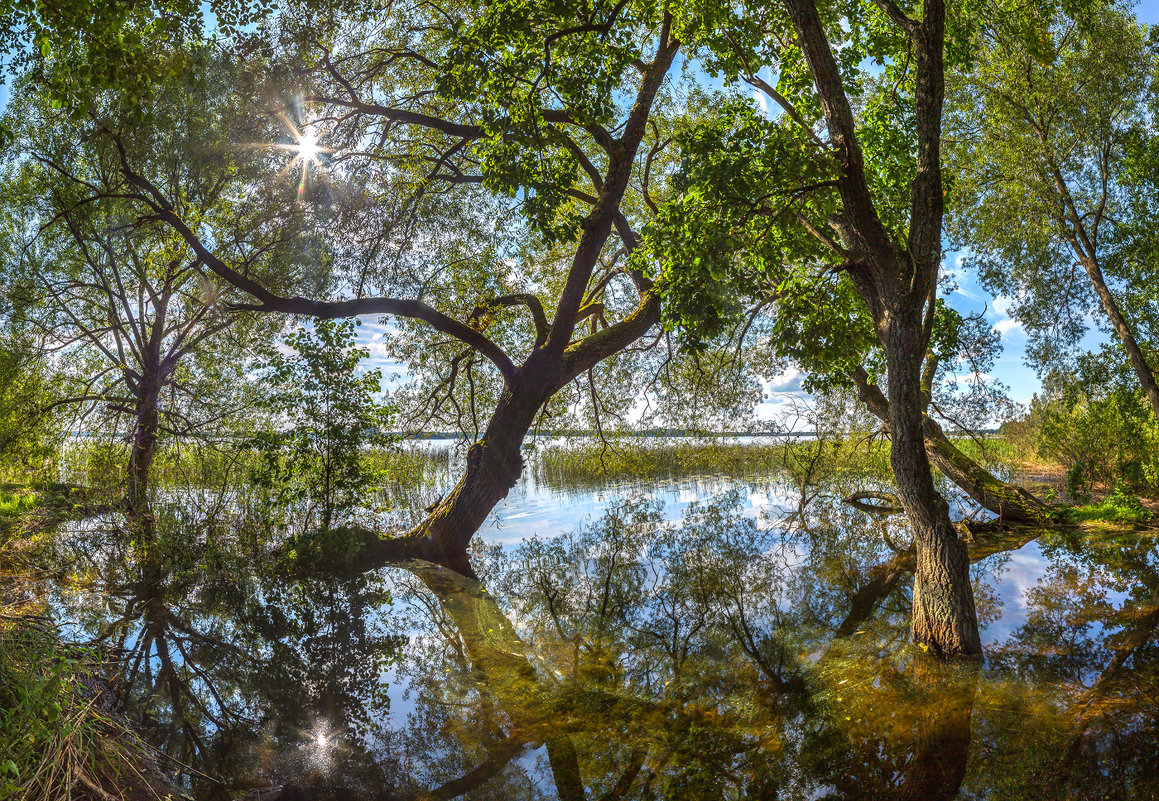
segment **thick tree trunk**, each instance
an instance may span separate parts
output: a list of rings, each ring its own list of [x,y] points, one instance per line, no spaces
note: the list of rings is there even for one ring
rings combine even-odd
[[[926,452],[933,465],[982,506],[1007,521],[1032,525],[1043,525],[1059,520],[1059,512],[1024,489],[1002,481],[961,452],[947,437],[939,424],[926,416],[923,421]],[[866,408],[888,426],[890,418],[889,402],[878,386],[870,383],[864,369],[858,366],[853,375],[859,390],[859,396]]]
[[[135,420],[131,438],[131,445],[126,496],[126,506],[130,515],[139,516],[148,511],[149,477],[158,439],[159,417],[158,401],[159,397],[159,382],[147,375],[141,380],[135,411]]]
[[[467,576],[473,577],[474,573],[467,558],[467,545],[497,504],[505,498],[521,476],[524,465],[521,449],[524,441],[543,405],[555,391],[558,382],[552,377],[560,372],[559,361],[544,352],[537,352],[505,389],[482,437],[468,448],[466,470],[458,483],[425,519],[405,536],[372,542],[359,566],[363,569],[402,558],[420,558],[450,567]]]
[[[916,553],[912,619],[914,642],[929,646],[941,655],[977,655],[982,653],[969,571],[968,551],[951,522],[947,502],[936,490],[925,446],[924,417],[920,377],[920,367],[925,351],[920,305],[906,304],[912,308],[894,309],[887,317],[882,333],[888,362],[891,447],[891,462],[900,498],[912,526]]]

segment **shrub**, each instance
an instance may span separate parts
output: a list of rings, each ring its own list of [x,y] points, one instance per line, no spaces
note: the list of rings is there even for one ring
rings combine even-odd
[[[1032,400],[1028,422],[1033,431],[1038,454],[1067,468],[1068,491],[1073,499],[1085,498],[1094,487],[1101,486],[1110,489],[1120,478],[1133,486],[1159,487],[1159,432],[1148,405],[1137,390],[1124,387],[1101,388],[1083,385],[1075,377],[1053,374],[1047,380],[1043,395]]]
[[[285,337],[285,343],[295,351],[294,356],[273,355],[264,371],[272,390],[266,402],[267,410],[286,420],[287,429],[259,434],[250,443],[261,457],[250,477],[256,486],[269,490],[279,505],[306,505],[309,526],[316,516],[322,529],[349,521],[353,510],[365,504],[366,495],[383,480],[362,455],[365,448],[384,447],[396,441],[390,431],[394,415],[393,408],[378,401],[382,372],[375,370],[358,373],[360,360],[370,354],[367,349],[354,347],[356,322],[348,320],[317,320],[312,329],[300,329]]]
[[[1140,522],[1147,522],[1153,518],[1153,513],[1142,505],[1138,498],[1127,491],[1120,480],[1115,485],[1114,491],[1099,503],[1073,508],[1072,517],[1079,521]]]

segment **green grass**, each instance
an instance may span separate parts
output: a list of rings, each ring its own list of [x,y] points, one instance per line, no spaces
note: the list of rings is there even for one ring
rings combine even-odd
[[[120,722],[101,710],[83,678],[99,668],[95,653],[62,645],[54,628],[42,618],[1,610],[0,615],[0,800],[50,801],[96,797],[151,797],[140,792],[151,783],[143,777],[142,744]]]
[[[1072,519],[1082,522],[1096,521],[1138,523],[1150,521],[1154,516],[1150,510],[1143,506],[1137,497],[1127,491],[1121,482],[1117,482],[1113,492],[1100,502],[1072,508],[1070,512]]]
[[[20,489],[12,491],[3,488],[0,492],[0,519],[7,518],[12,519],[17,518],[30,511],[40,503],[40,494],[33,490],[27,489]]]
[[[254,450],[233,444],[205,445],[198,443],[161,446],[155,456],[150,476],[152,485],[161,488],[219,486],[246,482],[252,468],[257,466],[261,458]],[[417,488],[427,485],[439,471],[447,468],[451,461],[451,448],[414,448],[404,443],[397,447],[372,449],[363,453],[367,466],[382,473],[386,488]],[[128,444],[87,442],[73,446],[62,461],[62,473],[71,481],[88,487],[109,488],[123,486],[130,454]]]

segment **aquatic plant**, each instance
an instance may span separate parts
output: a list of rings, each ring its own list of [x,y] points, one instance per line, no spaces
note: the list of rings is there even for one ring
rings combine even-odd
[[[704,441],[652,441],[633,439],[619,439],[606,442],[584,438],[546,447],[537,456],[535,466],[540,480],[553,487],[566,488],[603,484],[611,480],[633,480],[712,475],[739,478],[779,474],[813,483],[833,474],[889,477],[888,443],[880,440],[829,440],[799,439],[766,444]]]

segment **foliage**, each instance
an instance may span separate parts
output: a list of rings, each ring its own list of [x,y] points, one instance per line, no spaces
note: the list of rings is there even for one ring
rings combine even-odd
[[[47,408],[53,403],[55,386],[46,360],[40,358],[32,344],[23,338],[5,337],[0,333],[0,478],[20,480],[32,476],[43,475],[50,470],[58,451],[58,430],[61,422]],[[0,296],[0,310],[4,300]]]
[[[120,798],[143,791],[143,745],[99,705],[99,654],[81,649],[64,647],[55,631],[36,616],[5,615],[0,621],[0,799],[56,801],[88,795],[96,787],[104,798]]]
[[[307,576],[323,574],[357,575],[360,555],[365,548],[380,539],[375,532],[354,526],[338,526],[333,528],[307,530],[294,537],[290,546],[283,554],[283,565],[292,575]]]
[[[1102,380],[1098,377],[1052,373],[1044,384],[1043,392],[1033,398],[1025,422],[1038,455],[1059,464],[1067,470],[1071,498],[1082,499],[1098,484],[1109,489],[1120,478],[1132,486],[1159,487],[1159,458],[1155,455],[1159,440],[1159,429],[1141,392],[1131,386],[1129,378],[1116,381]]]
[[[1154,517],[1154,513],[1142,505],[1138,497],[1128,492],[1121,481],[1116,481],[1114,489],[1107,497],[1098,503],[1073,508],[1070,513],[1074,520],[1083,521],[1135,522],[1139,523],[1149,521]]]
[[[1094,279],[1105,280],[1113,303],[1119,307],[1137,338],[1154,329],[1155,291],[1154,245],[1151,226],[1157,170],[1152,131],[1159,63],[1151,34],[1126,3],[1100,0],[1083,3],[1046,2],[1029,5],[977,29],[976,57],[949,80],[946,118],[947,162],[955,177],[950,197],[949,233],[953,241],[970,252],[966,263],[978,272],[983,284],[1005,300],[1012,318],[1022,322],[1029,336],[1028,357],[1043,371],[1074,368],[1091,321],[1108,332],[1106,302],[1098,296]]]
[[[106,2],[102,0],[70,0],[64,3],[47,3],[36,0],[12,0],[0,8],[0,61],[9,72],[34,74],[50,91],[54,108],[63,109],[75,117],[81,117],[93,107],[96,90],[117,90],[134,108],[153,95],[157,82],[169,72],[194,68],[195,60],[166,63],[155,58],[159,49],[215,37],[233,37],[270,11],[272,0],[149,0],[145,2]]]
[[[38,502],[38,495],[32,491],[18,491],[14,492],[4,488],[0,493],[0,517],[16,517],[34,507]]]
[[[317,320],[312,328],[300,328],[283,339],[294,355],[273,355],[264,368],[264,378],[272,388],[263,405],[288,427],[258,435],[250,443],[263,458],[251,474],[252,482],[273,492],[279,507],[305,503],[309,520],[316,518],[323,529],[329,529],[335,521],[348,519],[358,506],[366,506],[366,494],[382,482],[382,474],[369,468],[361,449],[386,446],[396,440],[391,431],[395,410],[376,399],[381,389],[381,370],[361,370],[358,363],[369,354],[368,349],[354,347],[356,320]]]

